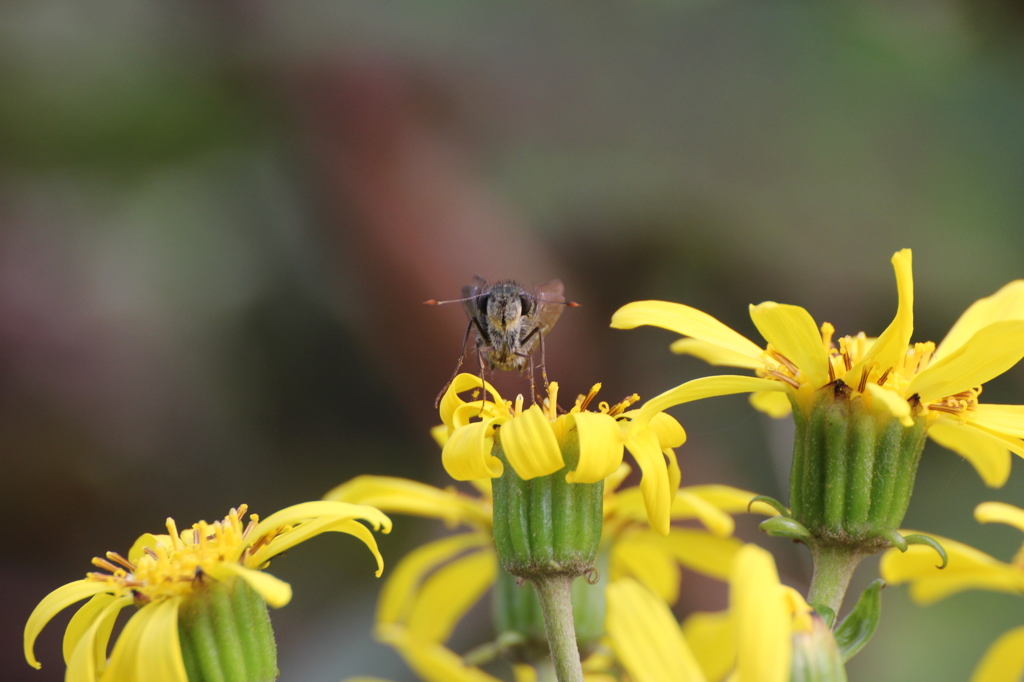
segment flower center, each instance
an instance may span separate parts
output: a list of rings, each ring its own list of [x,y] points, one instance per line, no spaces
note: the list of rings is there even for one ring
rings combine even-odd
[[[87,577],[93,580],[108,583],[116,590],[134,595],[137,602],[143,603],[183,595],[192,591],[194,582],[216,565],[227,562],[239,562],[257,547],[243,547],[247,535],[259,522],[256,514],[251,515],[248,524],[243,527],[242,518],[247,510],[247,505],[242,505],[237,509],[232,509],[225,519],[208,524],[204,520],[192,525],[192,531],[180,534],[173,519],[167,518],[167,535],[154,535],[142,536],[127,559],[115,552],[107,552],[104,558],[93,558],[92,564],[108,572],[90,572]],[[260,545],[273,538],[273,534],[261,537]]]
[[[914,377],[932,362],[936,345],[932,342],[917,343],[910,347],[897,366],[884,367],[870,362],[853,377],[850,372],[866,355],[877,339],[868,338],[863,331],[854,336],[844,336],[833,342],[834,326],[826,322],[821,325],[822,342],[828,355],[828,368],[831,381],[841,380],[856,391],[863,394],[869,382],[889,388],[909,401],[916,402],[915,396],[907,395],[906,389]],[[761,356],[765,367],[756,371],[758,376],[784,382],[796,390],[808,384],[807,379],[798,366],[769,344]],[[926,414],[930,410],[951,414],[963,414],[976,408],[981,390],[981,386],[922,405],[915,405],[915,414]]]

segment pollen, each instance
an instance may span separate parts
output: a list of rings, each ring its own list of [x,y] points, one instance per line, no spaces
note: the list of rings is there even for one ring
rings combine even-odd
[[[215,565],[226,563],[240,563],[253,548],[245,547],[246,537],[258,522],[258,516],[253,514],[244,526],[242,521],[248,506],[243,504],[236,509],[232,509],[224,519],[210,523],[201,521],[180,533],[172,517],[166,520],[167,535],[142,536],[127,559],[115,552],[109,552],[102,558],[94,558],[91,563],[105,572],[92,572],[87,575],[89,579],[109,584],[114,591],[135,596],[136,603],[147,603],[188,594]]]

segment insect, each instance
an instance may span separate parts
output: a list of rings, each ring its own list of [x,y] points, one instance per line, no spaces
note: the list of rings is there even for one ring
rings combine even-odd
[[[548,384],[544,356],[544,338],[558,320],[564,307],[577,307],[578,303],[565,301],[563,283],[557,279],[538,286],[532,294],[513,280],[504,280],[491,285],[477,275],[472,284],[463,287],[461,298],[450,301],[429,300],[425,303],[435,305],[461,301],[469,319],[463,343],[463,350],[453,376],[439,394],[437,404],[461,367],[472,331],[476,331],[476,351],[482,378],[485,368],[493,370],[530,370],[531,391],[536,398],[532,352],[539,345],[541,353],[540,365],[545,388]]]

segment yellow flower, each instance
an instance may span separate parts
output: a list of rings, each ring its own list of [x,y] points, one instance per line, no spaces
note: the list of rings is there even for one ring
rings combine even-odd
[[[659,682],[666,680],[685,682],[715,682],[731,672],[733,682],[789,682],[792,654],[792,632],[810,629],[810,608],[797,592],[780,584],[774,561],[768,552],[753,545],[745,545],[737,552],[730,580],[730,606],[727,612],[715,614],[695,614],[681,630],[665,602],[629,577],[615,581],[608,588],[608,631],[613,648],[634,682]]]
[[[671,503],[680,481],[679,469],[673,449],[685,443],[685,432],[675,419],[659,412],[648,413],[643,429],[628,427],[636,412],[627,409],[639,399],[635,395],[615,405],[600,403],[596,412],[588,410],[600,388],[597,383],[586,396],[580,396],[568,412],[560,415],[557,403],[558,383],[551,383],[544,406],[534,405],[524,410],[522,395],[514,403],[503,400],[494,388],[484,381],[483,388],[492,398],[465,402],[458,394],[471,390],[480,392],[481,378],[461,373],[454,380],[440,402],[440,416],[448,432],[441,457],[447,471],[454,479],[463,481],[501,477],[504,464],[491,453],[496,435],[509,463],[523,480],[553,474],[566,466],[562,453],[562,445],[569,433],[575,431],[579,439],[579,459],[575,469],[566,474],[567,483],[597,483],[612,475],[622,462],[624,450],[629,450],[642,470],[641,488],[651,526],[664,534],[668,532]]]
[[[947,567],[941,570],[934,565],[934,555],[929,556],[927,547],[912,545],[905,554],[890,550],[883,555],[880,567],[882,578],[893,584],[910,582],[910,596],[920,604],[929,604],[965,590],[980,589],[1019,595],[1024,594],[1024,546],[1007,564],[967,545],[949,539],[939,539],[948,554],[949,559]],[[1015,682],[1024,676],[1024,625],[1006,633],[991,646],[972,676],[971,682]],[[996,522],[1011,525],[1024,533],[1024,510],[1008,504],[996,502],[985,502],[975,508],[975,518],[982,523]]]
[[[455,626],[495,582],[498,568],[491,533],[490,479],[472,482],[482,493],[477,497],[399,478],[360,476],[328,492],[327,499],[370,504],[389,511],[441,519],[450,525],[465,524],[469,529],[419,547],[400,561],[385,584],[378,602],[376,637],[397,649],[417,674],[425,680],[449,682],[494,682],[495,678],[466,663],[444,645]],[[630,470],[624,463],[606,480],[604,504],[605,541],[611,545],[610,580],[629,579],[639,580],[661,598],[673,602],[678,598],[681,565],[719,579],[727,579],[741,543],[731,537],[734,525],[731,513],[745,512],[753,493],[726,486],[695,486],[678,490],[669,509],[673,520],[699,519],[709,531],[674,526],[666,537],[647,528],[642,492],[636,487],[616,490]],[[596,657],[589,662],[587,680],[604,680]],[[752,509],[761,514],[775,514],[771,508],[758,502]],[[517,668],[517,679],[529,679],[525,668]],[[438,434],[443,446],[445,434]]]
[[[925,418],[931,438],[968,459],[989,487],[1002,486],[1010,472],[1010,451],[1024,457],[1024,406],[980,404],[981,385],[1008,370],[1024,356],[1024,280],[1015,281],[969,307],[938,346],[930,342],[910,344],[913,327],[913,285],[910,249],[904,249],[893,256],[899,301],[895,319],[877,339],[862,333],[833,340],[834,327],[825,321],[819,328],[809,313],[801,307],[768,302],[750,306],[751,318],[768,345],[762,348],[706,313],[684,305],[657,301],[630,302],[613,315],[612,327],[628,329],[643,325],[660,326],[685,336],[672,345],[673,351],[698,356],[712,364],[753,369],[756,376],[711,376],[690,381],[650,400],[633,420],[634,428],[644,426],[648,417],[670,406],[718,395],[751,392],[753,405],[775,417],[786,416],[793,404],[808,412],[814,391],[840,380],[873,411],[893,416],[909,427],[915,418]]]
[[[385,514],[369,506],[320,501],[300,504],[281,510],[260,522],[255,514],[244,524],[246,505],[231,510],[225,519],[211,523],[201,521],[179,533],[173,518],[167,520],[167,534],[142,534],[125,557],[113,551],[91,562],[101,570],[52,591],[32,612],[24,632],[24,654],[32,667],[42,667],[33,654],[34,643],[41,630],[58,612],[83,599],[89,599],[72,618],[65,633],[64,650],[68,681],[110,680],[168,682],[188,682],[179,635],[179,612],[208,585],[243,581],[273,608],[284,606],[291,598],[291,586],[261,570],[277,555],[318,534],[331,531],[351,534],[366,543],[376,559],[378,577],[384,564],[370,530],[356,520],[368,521],[374,528],[389,532],[392,524]],[[105,656],[114,621],[121,609],[133,605],[137,608],[118,638],[108,663]]]

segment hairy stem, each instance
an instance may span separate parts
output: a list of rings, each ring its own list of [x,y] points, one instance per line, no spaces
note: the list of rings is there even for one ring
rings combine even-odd
[[[560,574],[556,575],[538,576],[531,579],[541,604],[551,656],[559,682],[583,682],[583,676],[579,652],[577,646],[571,601],[571,586],[574,578],[569,575]]]

